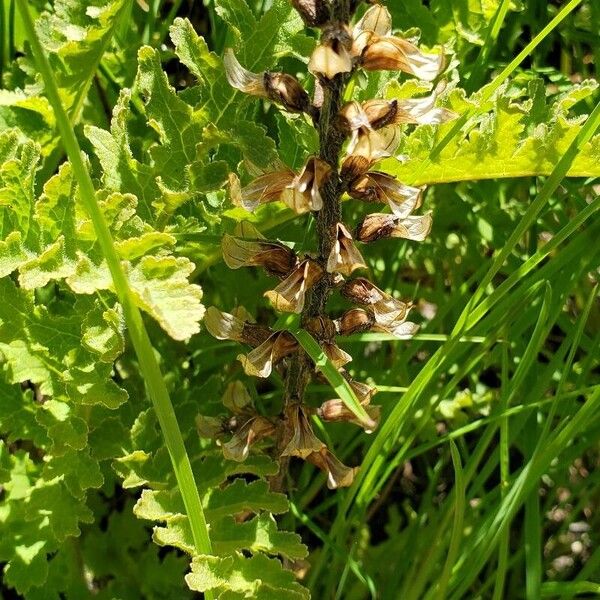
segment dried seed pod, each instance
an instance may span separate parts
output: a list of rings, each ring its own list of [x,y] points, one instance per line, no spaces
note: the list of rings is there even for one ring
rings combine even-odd
[[[367,268],[365,261],[353,242],[352,236],[342,223],[337,223],[336,228],[336,241],[332,248],[328,258],[326,268],[329,273],[336,272],[348,276],[356,269]]]
[[[315,465],[327,475],[327,485],[329,489],[336,489],[342,487],[349,487],[353,482],[358,469],[348,467],[342,463],[325,447],[318,452],[314,452],[306,457],[307,461]]]
[[[316,157],[310,157],[300,173],[293,178],[291,182],[287,183],[281,194],[282,201],[297,214],[302,214],[311,211],[318,211],[322,209],[323,205],[323,200],[321,194],[321,188],[330,176],[332,171],[331,167],[324,161]]]
[[[321,42],[315,49],[309,61],[308,70],[316,76],[321,78],[330,80],[339,74],[352,72],[353,66],[353,61],[351,53],[352,41],[351,35],[347,27],[339,22],[335,24],[329,24],[324,30],[321,38]]]
[[[236,357],[241,363],[246,375],[262,378],[268,377],[271,373],[274,366],[284,358],[288,356],[297,350],[298,344],[293,336],[285,331],[277,331],[270,336],[266,341],[246,355],[241,354]]]
[[[298,265],[296,267],[285,280],[280,283],[275,289],[265,292],[265,297],[267,297],[277,311],[284,312],[301,313],[305,302],[306,293],[324,274],[322,268],[314,261],[310,259],[306,259]]]
[[[325,448],[325,444],[317,438],[313,431],[307,414],[304,408],[297,403],[286,406],[285,413],[285,429],[284,438],[287,443],[281,455],[284,456],[294,456],[305,459],[312,453],[319,452]]]
[[[401,238],[416,241],[423,241],[430,232],[432,224],[432,219],[430,213],[420,216],[415,216],[399,217],[395,215],[380,213],[376,213],[366,216],[357,229],[356,238],[362,242],[372,242],[380,239],[391,238]]]
[[[244,423],[233,436],[230,440],[222,445],[223,454],[226,459],[238,462],[243,462],[248,457],[250,446],[275,433],[275,427],[273,423],[265,417],[259,416],[254,416]]]
[[[336,322],[336,327],[339,334],[343,336],[351,335],[357,333],[361,333],[370,330],[374,322],[374,318],[372,314],[362,309],[352,309],[345,312]]]
[[[310,27],[321,27],[327,24],[331,17],[330,4],[325,0],[292,0],[292,5],[299,13],[306,25]]]
[[[402,184],[394,176],[379,172],[369,172],[351,182],[348,192],[351,197],[370,202],[380,202],[388,205],[394,215],[400,218],[406,218],[417,208],[421,205],[423,189],[409,186]]]
[[[237,235],[224,234],[221,244],[225,263],[232,269],[255,266],[263,267],[269,273],[278,277],[286,277],[297,263],[296,255],[290,248],[280,243],[268,241],[248,222],[242,222],[236,231]]]
[[[308,112],[310,108],[310,99],[307,93],[296,78],[288,74],[267,72],[259,73],[254,73],[244,68],[237,59],[231,48],[225,50],[223,61],[228,81],[231,86],[245,93],[265,98],[280,104],[287,110],[291,112]]]

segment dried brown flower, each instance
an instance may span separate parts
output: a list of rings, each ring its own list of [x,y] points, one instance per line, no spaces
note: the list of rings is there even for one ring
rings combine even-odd
[[[312,429],[309,418],[304,408],[297,403],[286,406],[285,413],[286,445],[281,456],[294,456],[305,459],[312,453],[319,452],[325,448],[325,444],[317,438]]]
[[[331,174],[331,168],[327,163],[316,157],[310,157],[300,173],[294,177],[291,182],[287,183],[282,193],[281,198],[286,205],[299,215],[310,211],[317,211],[321,210],[323,203],[321,192],[321,188]]]
[[[349,194],[354,198],[372,202],[386,203],[397,217],[405,218],[421,205],[423,189],[409,186],[401,183],[393,176],[378,172],[370,172],[356,179],[349,185]]]
[[[324,30],[321,39],[321,43],[315,48],[309,62],[308,70],[316,76],[326,79],[332,79],[338,74],[351,72],[353,68],[353,60],[351,52],[352,42],[352,38],[346,26],[340,23],[328,24]]]
[[[366,405],[364,408],[374,425],[367,427],[364,422],[356,417],[346,406],[341,399],[335,399],[324,402],[317,411],[318,416],[324,421],[329,422],[349,422],[364,428],[367,433],[372,433],[379,423],[381,411],[379,406]]]
[[[275,433],[275,427],[271,421],[264,417],[260,416],[254,416],[244,423],[233,436],[230,440],[222,445],[223,454],[226,459],[238,462],[243,462],[248,457],[250,446]]]
[[[327,485],[329,489],[336,489],[342,487],[349,487],[353,482],[358,469],[357,467],[352,468],[348,467],[342,463],[325,447],[318,452],[314,452],[306,457],[307,461],[315,465],[327,475]]]
[[[305,302],[306,293],[323,275],[323,270],[316,262],[310,259],[306,259],[295,267],[289,276],[278,285],[275,289],[268,291],[264,294],[278,311],[283,312],[301,313]]]
[[[272,73],[268,72],[258,73],[250,72],[241,65],[235,56],[232,49],[228,48],[225,51],[223,60],[228,81],[231,86],[245,93],[265,98],[280,104],[287,110],[291,112],[307,112],[310,108],[310,98],[297,79],[290,75],[283,73]]]
[[[336,272],[348,276],[356,269],[367,268],[365,261],[353,242],[352,236],[342,223],[336,224],[336,241],[331,250],[327,263],[326,268],[329,273]]]
[[[222,240],[222,248],[224,261],[232,269],[238,269],[242,267],[258,266],[264,267],[267,272],[278,277],[286,277],[296,264],[297,260],[295,253],[288,247],[283,244],[266,240],[250,222],[242,222],[238,226],[234,235],[225,234]]]
[[[294,337],[286,331],[277,331],[270,336],[267,340],[246,355],[240,354],[237,358],[241,363],[247,375],[262,378],[268,377],[271,373],[273,368],[277,363],[297,350],[298,345]]]
[[[292,170],[287,168],[265,174],[255,179],[249,184],[241,189],[238,184],[229,186],[233,204],[243,208],[252,213],[258,206],[280,200],[285,189],[292,184],[296,176]]]
[[[245,385],[240,381],[234,381],[229,383],[223,395],[221,400],[224,406],[230,410],[233,414],[242,414],[254,405],[253,404],[252,399]]]
[[[380,239],[391,238],[401,238],[416,241],[423,241],[430,232],[432,224],[432,219],[430,213],[420,216],[413,216],[399,217],[395,215],[380,213],[376,213],[367,216],[357,228],[356,237],[362,242],[372,242]]]

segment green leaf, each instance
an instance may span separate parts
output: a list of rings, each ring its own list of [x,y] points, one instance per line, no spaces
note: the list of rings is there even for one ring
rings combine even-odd
[[[280,562],[276,559],[270,559],[263,555],[256,555],[249,559],[245,559],[239,554],[226,557],[216,557],[203,555],[195,557],[192,562],[192,572],[185,577],[190,589],[197,591],[217,590],[221,594],[225,592],[236,592],[240,598],[276,598],[284,600],[300,600],[309,598],[309,593],[296,582],[292,573],[283,569]]]
[[[461,115],[476,107],[480,114],[445,146],[439,156],[431,157],[431,152],[436,145],[453,127],[452,121],[441,126],[420,126],[407,136],[398,151],[409,158],[403,163],[391,158],[382,163],[383,169],[408,184],[415,185],[442,183],[469,180],[548,175],[580,131],[585,117],[573,117],[568,112],[575,103],[594,94],[598,87],[597,81],[587,80],[555,98],[548,106],[542,97],[542,107],[536,104],[535,95],[528,98],[524,90],[514,90],[505,85],[496,93],[493,101],[482,105],[480,99],[485,92],[485,87],[468,99],[461,89],[452,90],[448,96],[448,106]],[[570,166],[567,177],[600,177],[600,136],[596,135],[586,145]],[[392,82],[387,88],[385,95],[391,99],[400,96],[398,83]],[[422,168],[423,161],[428,158],[432,159],[426,169]],[[535,85],[530,89],[535,92]]]

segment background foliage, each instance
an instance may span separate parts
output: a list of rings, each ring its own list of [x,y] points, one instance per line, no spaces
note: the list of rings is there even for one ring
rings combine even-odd
[[[226,461],[218,448],[198,434],[196,416],[224,414],[221,398],[228,384],[242,376],[236,344],[216,344],[200,326],[205,304],[242,305],[261,318],[267,309],[261,295],[268,278],[252,271],[230,271],[221,263],[219,239],[247,214],[232,206],[224,190],[230,171],[246,180],[277,157],[297,168],[317,146],[313,131],[303,119],[248,100],[227,85],[220,56],[229,45],[250,70],[282,68],[310,82],[305,64],[316,41],[287,1],[217,0],[206,2],[36,0],[37,30],[54,69],[64,104],[86,154],[101,203],[158,353],[209,520],[215,556],[194,556],[190,533],[154,413],[150,407],[107,270],[57,134],[56,122],[11,0],[0,0],[0,357],[0,559],[3,598],[185,598],[210,588],[223,598],[307,598],[309,588],[315,598],[563,598],[599,593],[598,434],[600,318],[598,301],[600,136],[592,137],[565,168],[547,179],[578,135],[597,101],[600,11],[595,1],[582,1],[495,90],[496,76],[563,7],[562,3],[413,0],[388,3],[396,26],[430,46],[442,43],[453,56],[441,102],[465,117],[460,122],[406,129],[401,149],[407,160],[386,166],[408,184],[431,184],[424,202],[435,218],[432,234],[424,244],[385,242],[363,251],[378,286],[419,302],[423,332],[410,342],[391,341],[379,334],[363,334],[348,341],[353,374],[378,385],[384,428],[368,436],[359,428],[315,425],[345,463],[364,467],[350,492],[328,492],[323,477],[308,464],[291,463],[289,497],[269,491],[265,480],[277,467],[263,454],[240,464]],[[312,247],[311,228],[288,211],[271,205],[253,216],[262,231],[303,249]],[[416,96],[429,89],[395,74],[373,74],[355,79],[354,98]],[[271,413],[280,407],[280,381],[246,383],[258,408]],[[333,394],[323,385],[309,390],[315,406]]]

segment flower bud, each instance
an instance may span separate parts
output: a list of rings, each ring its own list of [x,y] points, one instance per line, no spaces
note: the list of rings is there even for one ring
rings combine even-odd
[[[313,431],[310,421],[302,405],[295,403],[287,406],[285,410],[285,427],[284,438],[287,442],[281,456],[294,456],[305,459],[306,457],[315,452],[319,452],[325,448],[325,444],[317,438]]]
[[[421,205],[423,188],[416,188],[402,184],[393,176],[378,172],[371,172],[357,178],[350,184],[348,192],[351,197],[370,202],[379,202],[387,204],[395,216],[402,218],[406,218],[417,208]]]
[[[293,336],[285,331],[277,331],[270,336],[266,341],[246,355],[241,354],[236,357],[241,363],[246,374],[254,377],[265,378],[270,375],[274,366],[284,358],[288,356],[297,350],[298,344]]]
[[[264,294],[269,300],[277,311],[284,312],[301,313],[304,306],[306,293],[323,275],[323,270],[315,261],[308,259],[297,265],[287,278],[278,285],[275,289],[268,291]]]
[[[329,273],[336,272],[348,276],[355,270],[361,268],[367,268],[365,261],[353,242],[352,237],[346,228],[342,223],[337,223],[336,228],[336,241],[333,246],[329,255],[326,268]]]
[[[362,242],[372,242],[380,239],[391,238],[401,238],[416,241],[423,241],[430,232],[432,224],[432,219],[430,213],[420,216],[408,216],[404,218],[399,217],[385,213],[376,213],[367,216],[357,228],[356,237]]]
[[[321,39],[321,43],[315,48],[309,62],[308,69],[313,75],[327,79],[332,79],[339,74],[352,72],[353,66],[352,56],[350,52],[352,44],[352,40],[349,32],[345,25],[339,24],[330,25],[324,30]]]
[[[288,247],[282,244],[268,241],[248,222],[242,222],[237,229],[238,235],[234,236],[227,234],[222,238],[222,247],[224,262],[232,269],[238,269],[242,267],[261,266],[270,274],[280,277],[286,277],[296,264],[297,260],[295,253]]]
[[[326,0],[292,0],[292,5],[298,12],[307,26],[312,27],[321,27],[329,22],[331,16],[330,11],[330,6]]]
[[[340,335],[345,336],[351,335],[357,333],[361,333],[370,330],[374,322],[373,316],[367,311],[360,309],[351,309],[343,314],[337,321],[336,324],[337,330]]]

